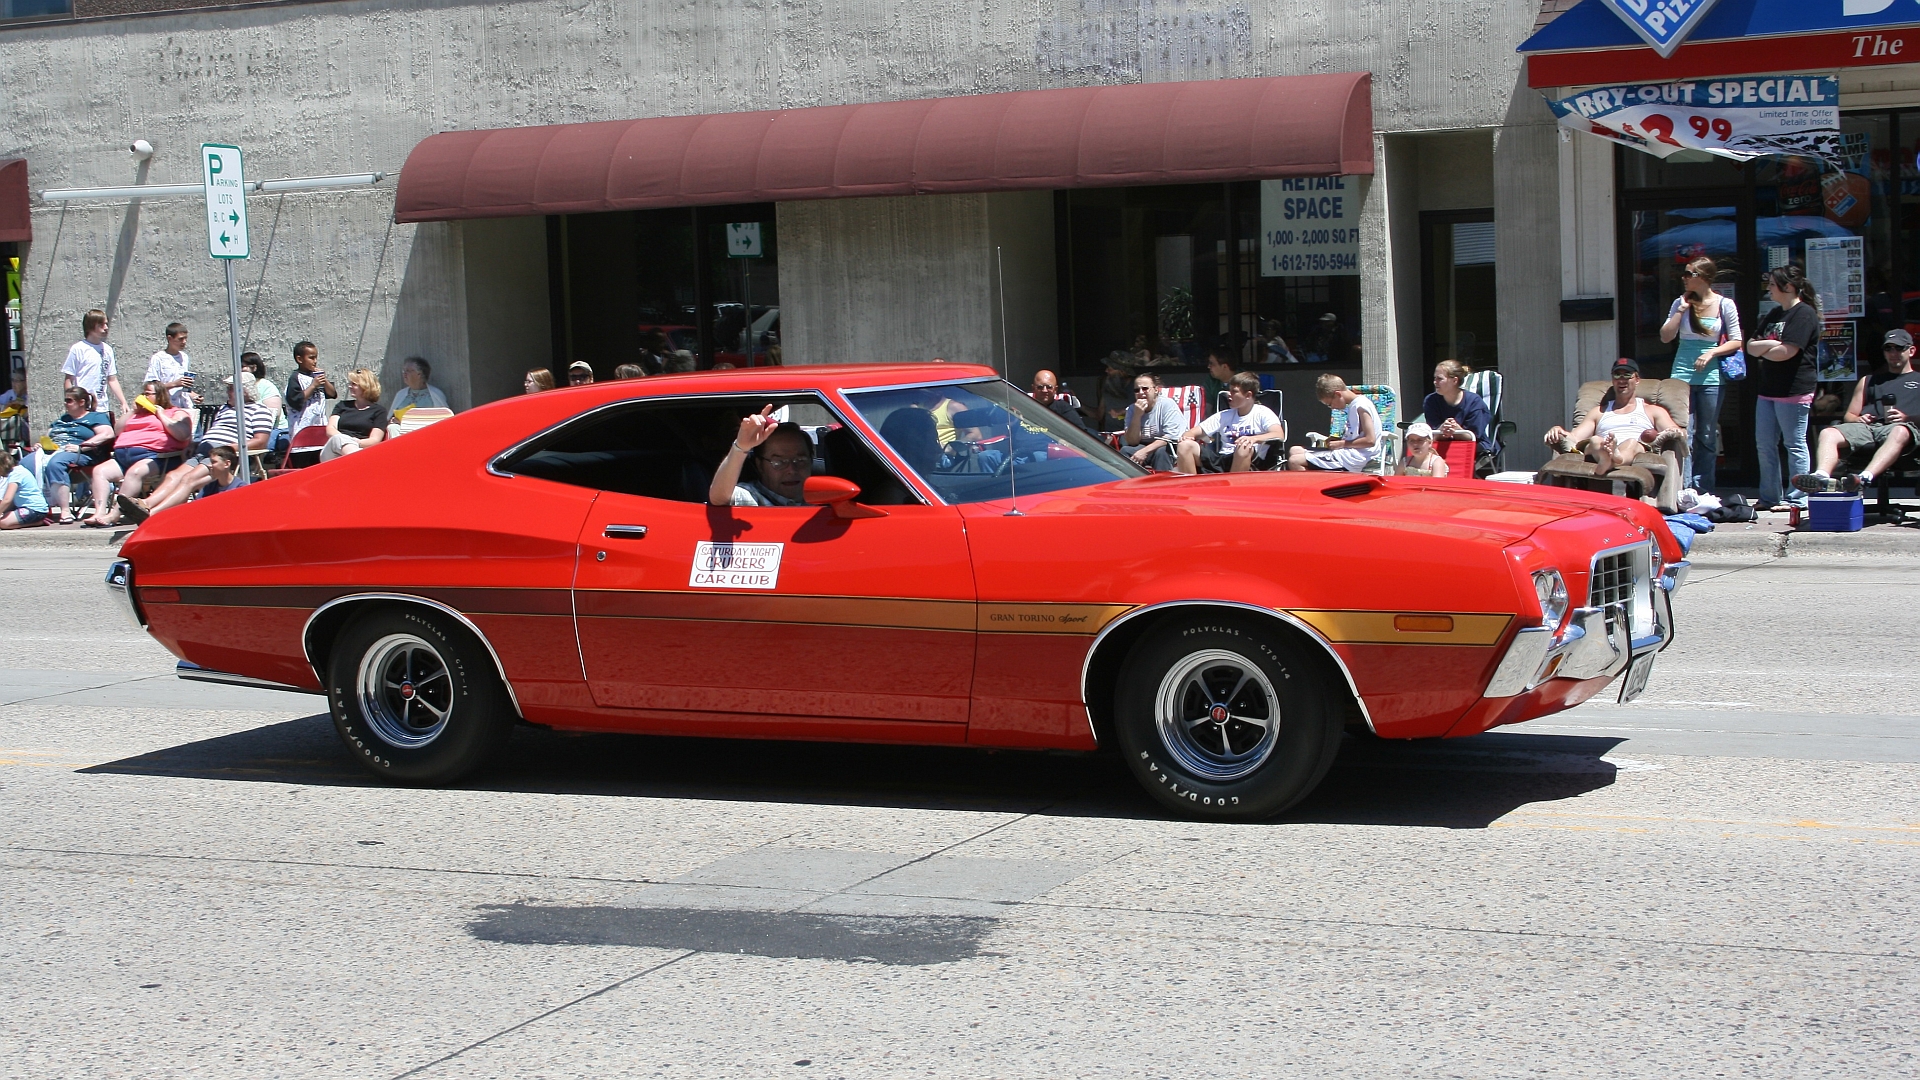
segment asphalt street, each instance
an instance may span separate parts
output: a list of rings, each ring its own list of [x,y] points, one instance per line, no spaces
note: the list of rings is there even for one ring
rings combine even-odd
[[[113,610],[100,584],[107,551],[0,549],[0,988],[0,1076],[659,1077],[861,1076],[1887,1076],[1920,1074],[1920,671],[1911,656],[1920,559],[1756,559],[1703,565],[1675,606],[1681,630],[1639,703],[1600,704],[1470,740],[1413,744],[1354,741],[1319,792],[1276,822],[1207,826],[1165,818],[1110,757],[518,733],[506,767],[458,791],[402,790],[365,779],[337,744],[318,697],[177,682],[170,657]]]

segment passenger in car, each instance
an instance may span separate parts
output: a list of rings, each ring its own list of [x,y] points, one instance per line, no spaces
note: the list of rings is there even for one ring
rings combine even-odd
[[[708,491],[708,503],[717,506],[804,506],[804,482],[812,474],[813,443],[799,424],[778,422],[772,416],[774,405],[768,404],[761,412],[742,418],[737,434],[715,474]],[[753,458],[758,479],[741,480],[743,467],[749,457]]]
[[[937,423],[932,413],[925,409],[916,407],[900,407],[889,414],[881,426],[880,435],[908,465],[924,476],[943,468],[943,449],[938,437]]]

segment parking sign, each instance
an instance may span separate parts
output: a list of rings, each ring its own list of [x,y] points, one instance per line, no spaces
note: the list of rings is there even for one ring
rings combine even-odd
[[[202,144],[203,184],[205,198],[209,256],[218,259],[246,259],[249,253],[242,154],[238,147],[218,144]]]

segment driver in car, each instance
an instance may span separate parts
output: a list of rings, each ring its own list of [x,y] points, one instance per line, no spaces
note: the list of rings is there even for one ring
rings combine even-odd
[[[736,436],[716,472],[709,489],[709,504],[717,506],[804,506],[804,483],[813,470],[813,443],[799,424],[774,421],[771,403],[760,412],[743,418]],[[753,458],[758,479],[741,480],[742,468],[749,457]]]

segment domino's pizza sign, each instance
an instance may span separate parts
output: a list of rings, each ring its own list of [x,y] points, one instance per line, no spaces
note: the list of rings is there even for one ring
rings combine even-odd
[[[1602,0],[1663,58],[1669,58],[1713,5],[1716,0]]]

